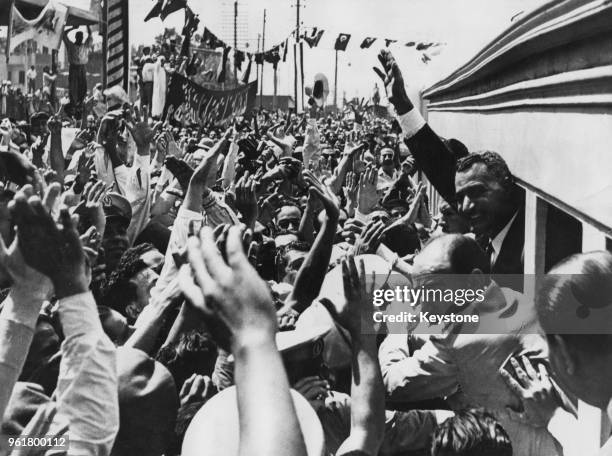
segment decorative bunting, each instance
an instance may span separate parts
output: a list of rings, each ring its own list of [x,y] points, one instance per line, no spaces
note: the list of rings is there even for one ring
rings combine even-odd
[[[242,83],[244,84],[248,84],[250,76],[252,61],[252,57],[249,53],[248,58],[248,62],[247,67],[242,77]]]
[[[160,12],[159,17],[163,21],[171,14],[184,8],[187,7],[187,0],[166,0],[166,1]]]
[[[228,46],[224,48],[223,53],[222,59],[219,65],[219,67],[217,73],[217,83],[223,83],[225,82],[226,74],[226,70],[229,52],[231,48],[232,47]]]
[[[289,44],[287,39],[282,45],[282,61],[285,62],[287,56]]]
[[[366,37],[363,41],[360,46],[361,49],[365,49],[370,48],[371,45],[375,42],[377,38],[373,37]]]
[[[335,44],[334,49],[340,51],[345,51],[350,40],[351,36],[350,34],[341,33],[336,40]]]
[[[234,66],[240,71],[242,71],[242,63],[244,62],[245,58],[245,53],[242,51],[238,50],[234,50]]]
[[[165,0],[157,0],[156,4],[154,6],[144,19],[144,23],[155,17],[159,17],[161,13],[163,5]]]
[[[211,49],[215,49],[219,47],[226,47],[224,42],[218,39],[216,35],[210,31],[206,26],[204,32],[201,39],[201,43],[207,47]]]
[[[312,31],[310,37],[305,34],[301,37],[306,41],[310,48],[317,47],[322,36],[324,32],[324,30],[319,30],[315,27]]]
[[[427,49],[435,43],[418,43],[416,46],[416,50],[418,51],[422,51]]]

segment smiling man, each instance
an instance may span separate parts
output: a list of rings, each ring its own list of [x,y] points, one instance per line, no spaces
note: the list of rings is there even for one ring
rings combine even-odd
[[[458,160],[453,152],[425,121],[408,97],[405,88],[402,74],[392,54],[386,50],[382,50],[378,58],[384,69],[374,68],[384,82],[388,97],[395,109],[398,120],[403,132],[405,142],[415,160],[416,167],[425,174],[429,181],[448,204],[457,208],[458,214],[463,217],[476,237],[479,244],[487,253],[493,274],[513,274],[518,275],[523,273],[524,218],[524,199],[522,190],[518,187],[503,158],[493,151],[472,153]],[[515,277],[499,277],[495,280],[505,286],[522,292],[522,280]]]

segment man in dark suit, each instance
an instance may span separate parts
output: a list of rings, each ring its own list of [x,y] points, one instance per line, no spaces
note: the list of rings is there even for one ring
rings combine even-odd
[[[375,69],[378,75],[383,79],[389,100],[394,106],[405,138],[405,142],[414,157],[417,168],[421,170],[441,196],[450,204],[455,206],[468,223],[477,240],[489,257],[493,274],[512,274],[519,275],[523,273],[524,219],[524,193],[516,184],[505,162],[496,152],[473,153],[458,160],[456,156],[429,126],[407,96],[401,72],[391,53],[383,49],[378,57],[385,70]],[[502,285],[521,291],[523,282],[517,277],[498,277],[497,281]]]

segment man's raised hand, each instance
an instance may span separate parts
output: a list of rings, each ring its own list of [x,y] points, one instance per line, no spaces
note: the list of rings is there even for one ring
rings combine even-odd
[[[398,115],[402,115],[413,109],[413,105],[406,92],[403,77],[398,65],[390,51],[384,49],[379,52],[378,59],[383,67],[383,71],[376,67],[373,68],[374,70],[382,80],[389,100],[393,105]]]
[[[40,198],[36,196],[29,196],[25,191],[19,191],[9,205],[13,221],[17,227],[17,245],[27,265],[49,278],[53,284],[56,296],[62,298],[87,291],[88,287],[85,256],[76,227],[76,220],[72,219],[68,209],[64,207],[60,211],[59,226],[54,220]]]

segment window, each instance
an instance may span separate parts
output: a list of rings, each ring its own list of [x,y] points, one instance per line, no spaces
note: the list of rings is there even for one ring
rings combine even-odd
[[[549,271],[553,266],[570,255],[582,252],[582,223],[577,219],[551,204],[549,204],[547,214],[546,230],[545,271]]]
[[[49,53],[49,48],[45,46],[43,46],[42,49],[42,54],[44,55],[48,55]]]
[[[19,74],[19,84],[25,84],[25,71],[20,71]]]

